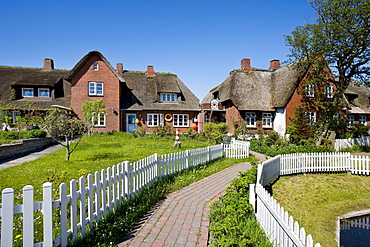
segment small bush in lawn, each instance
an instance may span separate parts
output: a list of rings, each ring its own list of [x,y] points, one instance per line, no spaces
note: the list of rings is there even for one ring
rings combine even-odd
[[[218,124],[214,123],[208,123],[204,125],[203,131],[205,135],[209,140],[209,143],[214,144],[222,143],[222,142],[224,139],[225,135],[229,128],[227,124],[223,123]]]

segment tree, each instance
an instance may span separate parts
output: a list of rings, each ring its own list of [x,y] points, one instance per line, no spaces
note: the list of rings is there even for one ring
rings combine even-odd
[[[94,126],[98,123],[99,117],[102,114],[106,115],[105,108],[105,104],[103,104],[103,100],[99,99],[100,100],[89,101],[87,100],[82,104],[81,109],[83,112],[83,117],[88,128],[89,134],[89,136],[92,132]]]
[[[46,130],[53,138],[56,141],[66,148],[66,160],[69,161],[70,157],[73,152],[77,147],[83,135],[87,132],[87,128],[84,121],[80,120],[73,114],[72,110],[62,107],[64,108],[57,108],[53,109],[50,113],[45,119],[45,123],[44,127]]]
[[[364,84],[370,85],[370,2],[367,0],[314,0],[309,2],[312,7],[316,10],[317,16],[316,23],[296,27],[291,34],[286,36],[286,42],[291,51],[290,58],[297,60],[297,66],[303,68],[308,71],[315,71],[318,80],[323,80],[336,86],[331,103],[322,114],[322,118],[317,123],[323,130],[318,139],[325,137],[333,120],[334,115],[343,103],[343,95],[351,80],[355,79]],[[334,76],[328,76],[328,68],[330,68]]]

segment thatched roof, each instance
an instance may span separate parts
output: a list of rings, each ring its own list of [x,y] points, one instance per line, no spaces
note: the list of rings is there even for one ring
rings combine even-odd
[[[65,78],[66,80],[70,81],[72,78],[81,68],[91,56],[98,56],[109,68],[112,72],[120,81],[124,81],[121,75],[116,71],[105,57],[98,51],[91,51],[82,58],[73,68],[70,72]]]
[[[223,102],[230,100],[240,110],[274,111],[276,108],[285,107],[294,92],[294,90],[300,81],[304,73],[293,68],[293,64],[273,70],[259,70],[245,71],[237,70],[231,73],[223,83],[214,89],[210,91],[208,95],[203,99],[202,104],[207,104],[213,99],[214,94],[218,95],[220,101]]]
[[[34,106],[40,108],[49,108],[55,104],[66,106],[70,106],[70,90],[69,83],[62,79],[70,72],[66,70],[54,70],[46,71],[39,68],[28,68],[16,67],[0,66],[0,100],[17,105],[22,105],[26,101],[30,101],[35,102]],[[12,90],[23,86],[38,87],[46,87],[51,88],[53,94],[51,98],[38,98],[38,97],[23,99],[11,100],[12,94]]]
[[[370,89],[367,87],[355,81],[351,81],[351,82],[345,92],[345,94],[349,100],[350,113],[361,114],[370,114],[370,108],[369,104],[370,96]]]
[[[145,73],[133,72],[124,72],[123,77],[125,81],[123,90],[122,103],[122,108],[128,110],[176,110],[199,111],[199,100],[186,86],[176,75],[159,74],[158,72],[155,76],[146,76]],[[177,103],[165,103],[159,102],[159,97],[160,93],[175,93],[179,96]]]

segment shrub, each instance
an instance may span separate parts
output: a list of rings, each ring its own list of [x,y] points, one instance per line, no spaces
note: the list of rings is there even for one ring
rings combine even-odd
[[[208,123],[204,125],[203,130],[206,137],[208,138],[209,142],[209,143],[213,144],[222,143],[223,139],[224,139],[225,135],[229,128],[227,124],[223,123],[218,124],[214,123]]]
[[[188,137],[189,138],[194,139],[199,135],[196,130],[195,130],[191,128],[189,128],[189,129],[183,132],[182,133],[184,137]]]
[[[25,139],[30,138],[42,138],[46,137],[47,133],[46,131],[38,129],[34,129],[36,130],[32,130],[25,132]]]
[[[159,126],[155,127],[152,129],[152,133],[158,136],[162,137],[168,135],[173,134],[173,130],[171,126],[166,125],[164,126]]]
[[[256,182],[257,170],[257,166],[254,166],[246,172],[240,172],[240,177],[233,180],[230,186],[226,191],[227,193],[211,206],[210,217],[211,222],[209,227],[211,236],[211,246],[272,246],[271,244],[260,227],[255,217],[252,205],[248,203],[249,195],[249,185]]]

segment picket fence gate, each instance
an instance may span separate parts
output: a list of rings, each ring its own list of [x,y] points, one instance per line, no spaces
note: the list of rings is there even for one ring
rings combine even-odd
[[[347,152],[345,153],[303,153],[280,155],[272,158],[262,163],[258,168],[257,181],[257,185],[250,185],[250,202],[255,208],[256,216],[262,227],[272,243],[276,246],[314,246],[311,235],[306,236],[304,228],[299,228],[298,222],[294,222],[293,217],[288,214],[263,187],[269,184],[280,176],[292,174],[319,172],[349,172],[355,175],[370,175],[370,158],[367,156],[354,156]],[[320,247],[319,242],[314,247]]]
[[[132,163],[126,161],[86,176],[79,178],[78,182],[74,179],[69,182],[69,195],[66,183],[59,184],[59,200],[52,201],[52,183],[48,182],[43,184],[43,201],[34,202],[34,186],[28,185],[23,188],[23,204],[14,206],[14,192],[13,188],[7,188],[2,191],[2,208],[0,208],[1,226],[1,246],[13,246],[14,238],[14,215],[22,213],[22,236],[23,246],[41,246],[45,247],[60,246],[67,246],[69,241],[75,242],[79,236],[84,237],[88,231],[92,229],[95,223],[105,218],[109,212],[114,211],[120,203],[140,191],[143,187],[148,185],[157,179],[180,171],[222,157],[241,157],[242,152],[246,158],[249,154],[249,142],[228,143],[163,155],[156,154]],[[34,243],[35,219],[35,210],[42,214],[43,242]],[[58,224],[60,229],[58,238],[53,239],[53,229]],[[57,211],[60,219],[58,222],[53,221],[53,215]]]

